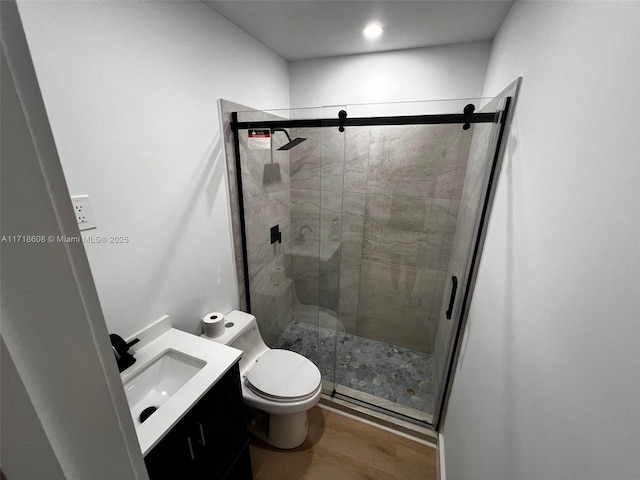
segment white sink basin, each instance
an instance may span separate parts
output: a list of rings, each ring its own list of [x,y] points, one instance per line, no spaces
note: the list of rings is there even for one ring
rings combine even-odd
[[[190,356],[169,348],[150,361],[140,370],[124,381],[125,392],[135,425],[141,425],[141,413],[146,410],[147,416],[159,408],[200,370],[206,365],[205,361]]]

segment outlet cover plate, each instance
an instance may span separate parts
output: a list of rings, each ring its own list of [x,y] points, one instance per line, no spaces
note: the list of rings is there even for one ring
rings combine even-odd
[[[79,195],[77,196],[72,196],[71,199],[79,229],[82,231],[97,228],[95,222],[91,206],[88,195]]]

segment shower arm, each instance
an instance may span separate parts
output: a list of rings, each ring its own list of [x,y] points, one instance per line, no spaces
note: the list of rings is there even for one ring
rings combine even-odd
[[[286,129],[282,128],[272,128],[270,129],[272,134],[276,132],[276,131],[283,132],[284,132],[287,137],[288,141],[291,142],[292,140],[289,134]]]

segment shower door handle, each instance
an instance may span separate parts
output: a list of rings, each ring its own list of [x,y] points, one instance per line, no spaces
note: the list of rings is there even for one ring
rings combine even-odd
[[[452,286],[448,309],[446,312],[446,318],[450,320],[452,316],[455,299],[458,283],[457,277],[456,276],[452,276]]]

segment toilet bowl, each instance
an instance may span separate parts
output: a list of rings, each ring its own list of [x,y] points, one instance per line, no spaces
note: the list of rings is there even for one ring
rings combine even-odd
[[[243,351],[240,361],[240,369],[243,399],[249,414],[248,425],[251,433],[266,442],[278,448],[287,449],[295,448],[304,442],[308,432],[307,411],[318,403],[322,388],[321,373],[315,364],[303,356],[287,350],[269,348],[262,339],[255,316],[239,311],[233,311],[226,315],[225,332],[220,336],[211,339],[203,334],[203,338],[225,344]]]

